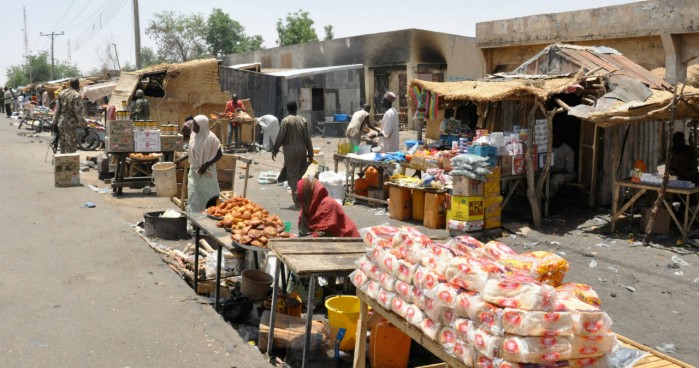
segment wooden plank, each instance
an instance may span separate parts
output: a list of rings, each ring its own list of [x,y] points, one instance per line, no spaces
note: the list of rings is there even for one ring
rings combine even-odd
[[[275,253],[285,264],[290,270],[300,276],[303,276],[317,273],[320,274],[322,273],[327,274],[331,273],[340,276],[348,274],[357,268],[355,261],[366,253],[350,255],[327,255],[322,257],[315,255],[310,256],[306,255],[293,255],[289,256],[281,254]]]
[[[448,366],[456,368],[463,368],[467,367],[463,362],[454,357],[449,355],[439,343],[425,336],[421,330],[407,322],[405,319],[379,305],[376,301],[369,297],[360,290],[357,290],[357,296],[364,302],[374,309],[374,311],[380,314],[395,326],[433,354],[444,361]]]
[[[356,335],[354,361],[353,367],[358,368],[364,368],[366,363],[366,340],[368,324],[368,307],[366,303],[362,301],[360,304],[360,311]]]
[[[359,247],[355,245],[351,245],[339,243],[335,243],[319,244],[311,246],[308,246],[302,243],[297,243],[290,246],[286,245],[282,247],[276,247],[276,249],[286,255],[303,254],[327,254],[325,253],[339,254],[366,253],[366,247],[362,241]]]
[[[630,346],[639,350],[645,351],[668,362],[675,364],[675,366],[685,368],[694,368],[694,366],[690,365],[679,360],[666,355],[665,354],[644,345],[626,337],[617,334],[617,340],[621,343]],[[643,360],[640,361],[643,362]]]

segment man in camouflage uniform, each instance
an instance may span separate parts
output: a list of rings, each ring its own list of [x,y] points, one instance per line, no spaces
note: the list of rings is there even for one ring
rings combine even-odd
[[[131,116],[132,120],[136,121],[137,120],[149,120],[149,105],[148,100],[144,98],[144,93],[142,89],[138,89],[135,94],[136,100]]]
[[[79,86],[79,79],[75,78],[70,80],[70,88],[62,91],[58,97],[58,105],[55,112],[53,120],[53,124],[58,127],[61,145],[61,153],[75,153],[77,150],[78,136],[76,132],[77,128],[85,126],[84,109],[82,98],[78,92]]]

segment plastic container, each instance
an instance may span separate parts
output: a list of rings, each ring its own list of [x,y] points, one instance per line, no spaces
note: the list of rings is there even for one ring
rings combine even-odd
[[[153,165],[152,168],[153,181],[157,189],[157,196],[162,197],[173,197],[177,192],[176,169],[176,165],[172,162],[161,162]]]
[[[249,300],[254,301],[262,300],[266,298],[271,285],[273,281],[273,277],[267,273],[260,270],[249,269],[242,272],[241,283],[241,294],[249,299]]]
[[[350,116],[346,114],[334,114],[334,121],[337,122],[347,122],[350,120]]]
[[[369,145],[359,145],[358,147],[358,151],[357,153],[361,155],[362,154],[366,154],[371,152],[371,148],[373,148]]]
[[[372,368],[403,368],[407,367],[410,353],[411,338],[389,322],[380,322],[371,329],[369,348],[369,355]]]
[[[328,320],[331,330],[331,343],[334,344],[335,338],[340,328],[346,328],[345,336],[340,344],[340,350],[347,351],[353,351],[355,346],[356,334],[356,330],[359,316],[360,306],[360,302],[359,297],[347,295],[329,297],[324,303],[328,311]]]

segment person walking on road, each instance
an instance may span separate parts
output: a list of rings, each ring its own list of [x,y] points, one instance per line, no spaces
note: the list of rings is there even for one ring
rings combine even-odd
[[[40,100],[41,105],[48,108],[50,103],[49,95],[47,91],[42,84],[39,87],[41,102]]]
[[[13,94],[10,88],[6,86],[4,94],[4,101],[5,111],[8,118],[10,118],[12,114],[12,106]]]
[[[79,79],[75,78],[70,80],[70,88],[64,90],[59,94],[57,106],[53,121],[54,126],[58,127],[61,144],[61,153],[75,153],[77,149],[78,138],[76,130],[81,126],[85,126],[84,107],[82,99],[78,91],[79,87]]]
[[[295,208],[300,208],[301,204],[298,199],[297,188],[297,183],[301,179],[313,158],[313,146],[309,133],[307,123],[303,117],[296,115],[298,107],[296,101],[289,101],[287,104],[287,110],[289,115],[282,120],[280,130],[275,144],[272,150],[272,160],[275,160],[276,156],[279,152],[281,147],[284,146],[284,165],[278,179],[278,182],[287,181],[291,191],[292,198]]]
[[[4,113],[5,112],[4,95],[4,88],[1,88],[0,86],[0,114]]]

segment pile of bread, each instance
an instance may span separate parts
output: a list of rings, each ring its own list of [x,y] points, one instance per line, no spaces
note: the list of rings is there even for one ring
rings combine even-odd
[[[568,262],[557,254],[541,251],[518,254],[503,243],[492,241],[485,244],[469,236],[456,237],[445,243],[435,242],[412,227],[377,226],[359,230],[368,248],[367,255],[358,260],[358,269],[350,276],[355,286],[385,308],[394,312],[422,330],[425,335],[441,344],[447,352],[472,367],[530,367],[534,366],[609,367],[607,356],[618,344],[611,330],[612,320],[600,307],[600,301],[595,291],[586,285],[562,282],[569,267]]]

